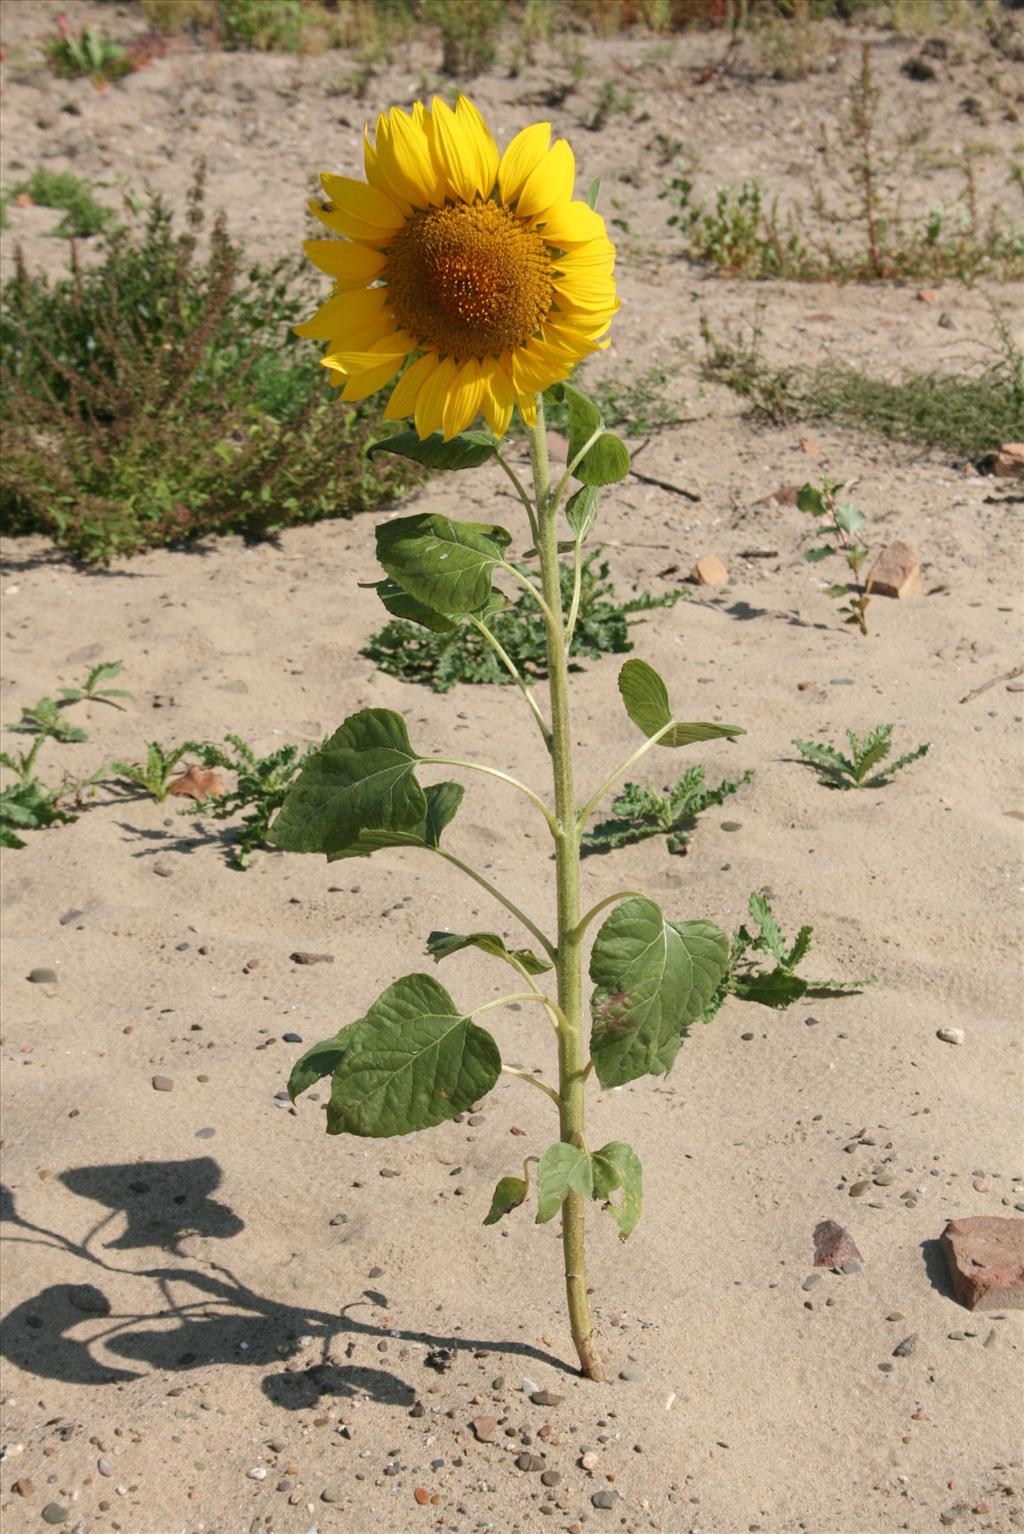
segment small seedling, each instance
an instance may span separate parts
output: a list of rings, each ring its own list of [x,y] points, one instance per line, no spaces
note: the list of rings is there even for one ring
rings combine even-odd
[[[674,854],[685,854],[698,814],[713,805],[720,805],[741,786],[754,778],[750,769],[738,780],[725,779],[714,788],[705,785],[705,766],[696,763],[662,794],[653,786],[627,783],[612,804],[612,818],[600,823],[580,840],[582,855],[607,852],[659,835],[665,835],[667,851]]]
[[[17,732],[30,734],[40,737],[35,751],[44,739],[52,739],[61,743],[85,742],[88,738],[87,733],[79,727],[72,725],[62,712],[60,703],[45,695],[31,708],[23,708],[20,720],[9,728]],[[34,751],[29,757],[34,761]]]
[[[135,63],[126,51],[107,37],[100,27],[88,24],[77,34],[73,31],[67,18],[62,14],[57,17],[58,36],[44,45],[47,59],[53,72],[63,78],[89,77],[98,87],[120,78],[135,69]]]
[[[821,782],[827,787],[841,789],[875,788],[884,786],[897,772],[916,760],[925,756],[930,748],[930,743],[923,744],[874,773],[874,769],[888,757],[891,749],[892,724],[877,725],[863,740],[850,729],[846,732],[850,747],[849,759],[832,746],[815,744],[797,739],[793,742],[805,760],[817,770]]]
[[[123,668],[123,663],[118,661],[100,663],[91,669],[81,688],[60,688],[62,698],[69,703],[84,701],[98,701],[107,702],[116,708],[121,707],[112,700],[119,698],[134,700],[134,694],[127,690],[100,686],[101,683],[111,681],[119,675]]]
[[[857,626],[862,635],[867,636],[866,611],[870,601],[871,580],[863,581],[860,574],[870,551],[855,537],[867,519],[850,501],[841,502],[837,499],[845,484],[823,479],[819,489],[806,482],[797,493],[797,508],[815,518],[827,518],[830,525],[828,534],[836,541],[814,546],[805,552],[804,559],[812,564],[834,555],[842,556],[852,573],[856,594],[851,596],[847,584],[834,584],[826,588],[825,595],[844,602],[839,609],[846,623]]]
[[[237,866],[243,870],[249,866],[255,851],[266,843],[270,822],[282,805],[293,780],[317,748],[313,746],[300,757],[300,748],[294,745],[286,745],[260,758],[248,743],[235,733],[224,737],[235,753],[230,755],[217,746],[205,744],[194,748],[206,768],[220,767],[236,772],[236,786],[215,800],[189,806],[183,813],[202,813],[217,819],[226,819],[248,808],[232,853]]]
[[[63,785],[58,788],[47,788],[33,777],[28,777],[0,791],[0,846],[17,849],[26,846],[19,833],[25,830],[41,829],[55,824],[72,822],[77,816],[61,806],[59,800],[72,791],[73,786]],[[5,753],[0,755],[0,765],[12,765]]]
[[[803,925],[791,945],[786,942],[767,898],[759,892],[752,892],[748,908],[756,934],[745,925],[739,927],[731,939],[728,969],[700,1020],[710,1022],[729,995],[776,1009],[784,1009],[806,996],[851,995],[876,982],[872,978],[848,981],[809,980],[794,973],[810,950],[813,927]],[[775,962],[771,968],[759,968],[754,957],[765,953]]]
[[[176,770],[184,758],[189,754],[202,755],[206,748],[203,744],[191,741],[165,750],[158,742],[148,741],[147,745],[147,757],[145,763],[135,763],[118,760],[112,763],[112,769],[115,773],[140,787],[157,802],[161,803],[167,798]]]

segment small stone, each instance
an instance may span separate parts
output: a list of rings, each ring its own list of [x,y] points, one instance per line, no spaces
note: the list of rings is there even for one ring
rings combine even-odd
[[[535,1405],[547,1407],[552,1407],[560,1405],[565,1398],[561,1395],[557,1394],[545,1389],[532,1392],[530,1395],[531,1402]]]
[[[478,1442],[489,1443],[496,1441],[498,1433],[498,1423],[495,1417],[487,1415],[481,1415],[471,1421],[470,1426]]]
[[[619,1379],[628,1382],[645,1383],[649,1381],[649,1376],[647,1372],[641,1368],[633,1365],[628,1365],[619,1371]]]
[[[616,1491],[606,1490],[600,1490],[592,1495],[591,1502],[594,1507],[601,1510],[612,1510],[619,1499],[619,1495]]]
[[[875,1185],[881,1187],[885,1187],[893,1185],[896,1180],[895,1174],[890,1172],[884,1172],[875,1176],[873,1180]]]
[[[729,580],[727,568],[717,555],[711,554],[698,558],[691,571],[690,580],[698,585],[713,586],[724,585]]]
[[[720,823],[720,829],[728,833],[734,833],[742,829],[742,822],[728,820]]]
[[[924,585],[916,553],[907,543],[896,541],[884,547],[869,572],[868,585],[871,594],[901,599],[924,595]]]
[[[813,1234],[814,1267],[836,1267],[845,1262],[863,1262],[860,1252],[848,1231],[836,1221],[826,1219],[815,1226]],[[870,1187],[866,1182],[853,1185],[850,1191],[851,1196],[861,1196],[852,1190],[859,1187],[864,1192]]]
[[[547,1487],[554,1487],[560,1484],[561,1478],[561,1473],[553,1469],[543,1471],[540,1478],[543,1485]]]
[[[160,1092],[169,1092],[173,1090],[174,1086],[173,1080],[169,1077],[165,1075],[157,1074],[152,1077],[151,1083],[153,1090]]]
[[[428,1504],[430,1499],[430,1493],[426,1488],[420,1487],[416,1487],[413,1494],[416,1503],[422,1506]]]
[[[379,1176],[383,1178],[396,1178],[402,1174],[399,1170],[390,1168],[379,1168]]]
[[[962,1045],[965,1039],[965,1032],[962,1028],[956,1027],[944,1027],[937,1030],[936,1037],[942,1041],[955,1046]]]
[[[69,1516],[69,1509],[55,1502],[46,1505],[43,1509],[41,1515],[44,1522],[51,1525],[63,1524]]]
[[[894,1365],[888,1361],[879,1363],[878,1367],[881,1372],[886,1373],[892,1373],[894,1369]]]
[[[335,1488],[325,1487],[321,1492],[321,1501],[328,1504],[336,1504],[342,1500],[342,1493]]]
[[[545,1462],[540,1456],[525,1452],[517,1456],[515,1463],[519,1471],[532,1472],[543,1470]]]
[[[294,964],[305,966],[323,963],[330,964],[334,962],[334,955],[330,954],[296,951],[290,954],[290,959]]]
[[[592,1471],[596,1469],[599,1463],[599,1457],[594,1451],[587,1451],[581,1455],[579,1463],[582,1468],[588,1471]]]
[[[290,1043],[301,1044],[303,1041],[303,1036],[294,1032],[287,1032],[282,1035],[282,1041]]]
[[[173,866],[163,861],[159,861],[153,864],[152,870],[157,877],[167,878],[172,876],[174,872]]]
[[[993,467],[993,473],[997,476],[1003,477],[1024,478],[1024,443],[1005,443],[1000,449]]]
[[[267,1469],[261,1465],[250,1469],[247,1473],[247,1478],[252,1479],[257,1481],[261,1481],[265,1479],[268,1473]]]
[[[27,977],[28,981],[35,984],[54,985],[58,983],[57,973],[51,967],[36,967],[31,970]]]
[[[947,1261],[957,1297],[968,1309],[1024,1308],[1024,1219],[994,1216],[975,1216],[948,1222],[940,1239]]]
[[[329,1224],[332,1226],[339,1226],[348,1223],[348,1216],[344,1213],[338,1213],[330,1220]]]
[[[911,1356],[916,1349],[919,1339],[919,1335],[915,1333],[909,1335],[900,1342],[893,1350],[893,1357],[903,1358]]]
[[[849,1188],[848,1193],[851,1198],[858,1198],[863,1196],[871,1190],[871,1182],[864,1179],[853,1184]]]
[[[818,1273],[812,1273],[805,1278],[801,1286],[804,1291],[808,1291],[816,1285],[821,1282],[822,1275]]]
[[[895,1310],[887,1314],[886,1320],[893,1323],[905,1320],[905,1313]]]
[[[60,925],[65,926],[70,924],[85,914],[83,910],[77,908],[73,908],[62,914],[59,919]]]
[[[77,1309],[87,1314],[105,1316],[111,1313],[111,1303],[101,1291],[93,1285],[84,1284],[74,1286],[69,1293],[68,1297],[71,1304]]]
[[[20,1478],[13,1483],[13,1490],[21,1497],[27,1499],[33,1495],[34,1491],[34,1486],[30,1479],[26,1478]]]
[[[844,1275],[849,1276],[855,1275],[861,1271],[861,1263],[854,1261],[848,1261],[843,1263],[839,1267],[839,1272]]]

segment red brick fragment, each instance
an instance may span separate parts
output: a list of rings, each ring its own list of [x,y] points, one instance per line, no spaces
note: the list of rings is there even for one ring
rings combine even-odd
[[[974,1216],[948,1222],[940,1239],[957,1297],[968,1309],[1024,1309],[1024,1219],[993,1216]]]
[[[901,599],[924,594],[923,581],[917,557],[913,549],[906,543],[898,541],[885,546],[873,565],[869,575],[870,594]]]

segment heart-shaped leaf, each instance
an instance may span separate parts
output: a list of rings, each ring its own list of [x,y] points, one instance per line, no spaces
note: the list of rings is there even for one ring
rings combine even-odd
[[[483,1221],[484,1226],[498,1223],[500,1219],[522,1204],[527,1197],[528,1185],[524,1179],[509,1175],[499,1180],[495,1188],[489,1212]]]
[[[380,524],[377,529],[377,558],[385,570],[408,594],[431,609],[452,618],[482,612],[492,595],[492,570],[503,561],[511,534],[497,525],[453,521],[443,515],[419,514]]]
[[[382,994],[362,1019],[341,1031],[337,1038],[344,1050],[333,1072],[331,1097],[327,1113],[327,1132],[384,1138],[424,1129],[452,1118],[491,1091],[501,1071],[500,1053],[492,1036],[459,1012],[449,995],[430,975],[414,974],[399,979]]]
[[[741,735],[747,732],[741,727],[700,722],[685,723],[673,720],[665,684],[653,667],[640,659],[630,659],[620,670],[618,684],[629,719],[649,738],[666,729],[658,745],[674,748],[700,741]]]
[[[540,1158],[537,1170],[537,1185],[538,1199],[536,1223],[545,1223],[556,1215],[570,1190],[589,1198],[593,1192],[593,1173],[590,1156],[582,1149],[571,1144],[559,1141],[549,1147]]]
[[[499,934],[484,932],[478,932],[467,935],[460,935],[442,931],[434,931],[429,934],[425,951],[438,962],[451,954],[468,947],[474,947],[508,962],[514,961],[529,974],[539,974],[550,970],[552,966],[550,962],[541,959],[529,948],[509,950]]]
[[[713,922],[667,923],[655,901],[635,896],[616,907],[600,928],[591,956],[590,975],[596,986],[591,1003],[592,1016],[591,1051],[597,1077],[604,1088],[620,1085],[649,1073],[664,1074],[674,1061],[683,1031],[706,1007],[726,971],[729,959],[728,938]]]
[[[303,766],[270,830],[268,840],[284,850],[321,853],[333,856],[356,843],[362,831],[409,831],[426,819],[427,800],[413,773],[418,758],[411,746],[403,718],[390,710],[368,709],[352,715]]]
[[[370,856],[373,852],[394,847],[418,847],[430,850],[439,847],[441,833],[453,819],[464,794],[464,787],[448,781],[426,787],[425,794],[427,809],[423,820],[409,830],[362,830],[354,843],[328,855],[328,861]]]
[[[573,476],[585,485],[598,487],[618,482],[625,478],[630,469],[630,459],[628,450],[623,440],[613,433],[604,432],[573,470]]]
[[[610,1142],[592,1154],[593,1174],[593,1195],[595,1199],[609,1201],[613,1192],[622,1189],[623,1196],[619,1204],[609,1202],[605,1205],[618,1224],[620,1240],[625,1241],[638,1223],[642,1208],[642,1170],[640,1161],[633,1149],[623,1142]]]
[[[416,461],[428,467],[452,470],[462,470],[478,467],[496,455],[498,448],[497,440],[484,433],[469,432],[458,435],[446,442],[440,432],[435,432],[421,441],[416,431],[407,431],[376,442],[368,451],[367,457],[372,459],[378,453],[396,454]]]

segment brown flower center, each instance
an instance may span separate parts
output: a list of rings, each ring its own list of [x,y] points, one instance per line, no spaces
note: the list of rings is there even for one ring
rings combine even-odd
[[[416,212],[390,243],[385,274],[390,304],[398,324],[416,338],[419,347],[461,360],[501,353],[523,344],[536,331],[550,310],[553,293],[550,256],[540,236],[527,230],[509,209],[487,201]]]

